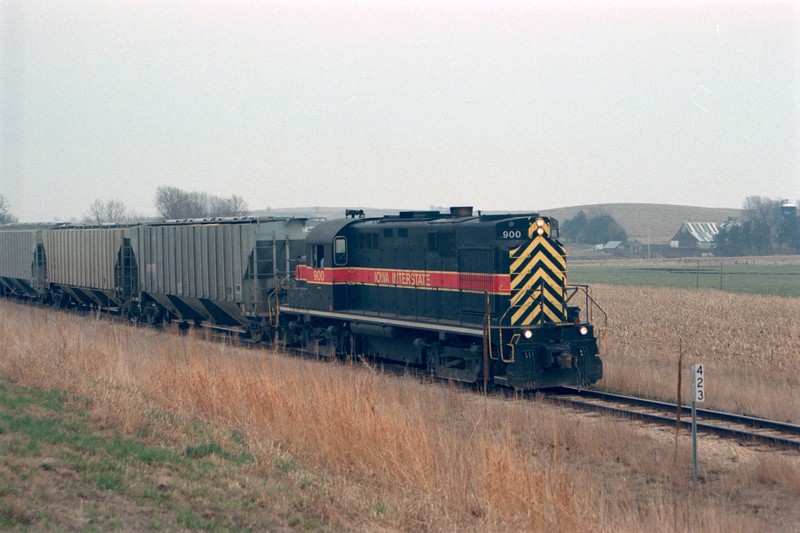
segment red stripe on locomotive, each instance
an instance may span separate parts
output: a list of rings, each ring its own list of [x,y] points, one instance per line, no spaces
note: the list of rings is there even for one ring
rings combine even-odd
[[[457,291],[457,290],[505,295],[510,294],[510,274],[466,273],[439,271],[357,268],[314,268],[303,265],[298,265],[296,273],[297,280],[313,284],[333,285],[338,284],[361,284],[379,286],[403,287],[430,290],[436,289]]]

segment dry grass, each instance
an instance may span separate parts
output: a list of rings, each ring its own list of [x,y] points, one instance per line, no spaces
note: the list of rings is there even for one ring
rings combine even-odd
[[[789,298],[733,294],[712,290],[687,290],[633,287],[594,286],[593,293],[609,315],[608,352],[604,358],[605,374],[602,385],[616,390],[674,400],[676,395],[677,365],[680,351],[684,354],[684,376],[688,376],[688,367],[693,363],[705,363],[707,375],[707,407],[744,412],[770,418],[800,422],[800,330],[800,298]],[[683,400],[690,401],[689,379],[684,379]]]
[[[789,529],[795,519],[790,506],[773,503],[798,497],[800,470],[796,462],[776,463],[768,456],[751,468],[745,480],[729,455],[740,456],[738,449],[704,466],[715,477],[714,485],[689,494],[688,441],[682,436],[675,466],[672,434],[624,422],[571,414],[538,404],[489,400],[453,389],[384,376],[367,368],[312,362],[207,341],[194,335],[182,336],[154,332],[0,302],[0,376],[32,386],[73,391],[92,398],[93,421],[133,435],[151,429],[153,409],[209,421],[242,434],[256,460],[253,476],[277,461],[299,461],[330,476],[317,487],[316,513],[343,530],[532,531],[655,530],[751,531],[756,528]],[[752,513],[748,485],[772,495],[769,522]],[[165,440],[185,438],[161,428]],[[714,444],[700,444],[711,455]]]

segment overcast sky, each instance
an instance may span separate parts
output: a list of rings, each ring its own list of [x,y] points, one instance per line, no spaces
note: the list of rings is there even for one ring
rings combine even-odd
[[[2,1],[0,190],[22,221],[79,218],[95,198],[118,198],[140,213],[155,214],[154,197],[159,184],[245,198],[251,209],[302,206],[428,208],[432,205],[472,205],[485,210],[538,210],[582,204],[636,202],[739,208],[747,195],[800,199],[800,2],[753,2],[629,1],[538,2],[264,1]]]

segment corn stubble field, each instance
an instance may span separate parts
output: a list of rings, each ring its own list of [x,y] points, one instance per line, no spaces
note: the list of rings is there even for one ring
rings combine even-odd
[[[771,296],[751,296],[718,291],[608,286],[593,286],[593,294],[609,315],[603,386],[610,389],[674,401],[677,395],[678,355],[683,354],[684,371],[693,363],[705,363],[707,407],[800,424],[800,299]],[[690,402],[690,382],[684,378],[683,403]]]
[[[690,436],[635,423],[561,410],[540,403],[491,399],[450,386],[420,383],[418,379],[386,376],[369,367],[289,358],[268,350],[252,350],[206,340],[194,333],[183,336],[4,302],[0,302],[0,407],[28,405],[25,415],[0,415],[0,527],[16,529],[174,529],[370,531],[554,531],[702,531],[706,532],[795,531],[800,524],[800,457],[797,453],[763,451],[706,436],[699,443],[701,483],[692,491]],[[717,292],[599,286],[592,293],[609,314],[605,387],[635,394],[675,399],[678,351],[683,351],[686,376],[692,361],[707,364],[709,406],[776,418],[799,421],[800,299],[744,296]],[[40,444],[20,423],[55,418],[66,424],[63,438],[42,438]],[[50,411],[29,398],[56,393],[66,407]],[[80,446],[76,442],[128,443],[123,449],[147,450],[124,454],[115,446]]]

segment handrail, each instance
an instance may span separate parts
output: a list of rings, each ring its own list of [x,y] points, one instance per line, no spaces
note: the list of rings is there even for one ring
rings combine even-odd
[[[595,324],[594,315],[594,310],[598,311],[602,314],[603,320],[602,327],[598,327],[601,334],[597,336],[602,338],[605,350],[603,353],[607,353],[608,315],[591,295],[589,285],[571,285],[565,288],[565,292],[570,291],[572,294],[565,299],[565,303],[568,303],[574,296],[580,292],[584,293],[584,298],[585,304],[583,308],[586,312],[586,318],[588,323]]]
[[[602,339],[603,349],[602,353],[607,353],[608,315],[592,296],[588,285],[571,285],[564,288],[565,297],[564,302],[566,307],[577,294],[583,294],[583,305],[579,306],[585,317],[587,323],[594,324],[596,328],[596,335],[598,339]],[[505,362],[514,362],[513,345],[511,359],[506,359],[504,347],[512,344],[504,344],[503,337],[503,329],[513,326],[507,322],[509,313],[522,306],[522,302],[508,307],[499,319],[494,327],[498,330],[499,338],[499,358]],[[540,288],[527,291],[528,295],[518,301],[525,302],[530,298],[538,298],[538,306],[544,305],[541,299],[543,292]],[[597,324],[594,319],[597,313],[602,314],[602,324]],[[490,323],[489,334],[491,335],[492,327]],[[514,342],[513,336],[510,342]]]
[[[267,299],[268,313],[270,325],[275,326],[279,325],[280,315],[280,304],[279,293],[282,288],[290,282],[291,279],[289,275],[279,278],[279,283],[272,291]],[[274,309],[271,303],[271,299],[273,295],[275,299]]]

